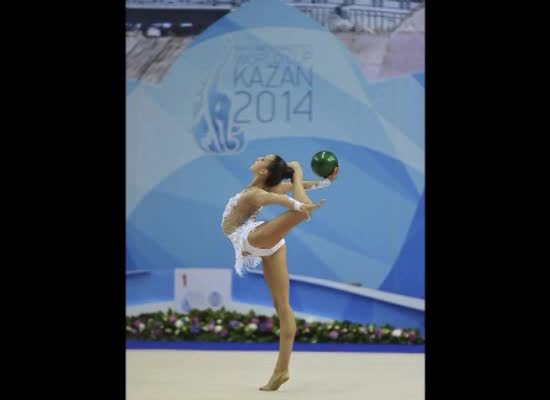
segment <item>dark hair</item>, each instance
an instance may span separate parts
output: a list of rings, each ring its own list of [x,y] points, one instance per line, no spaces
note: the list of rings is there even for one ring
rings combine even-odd
[[[274,159],[267,168],[269,173],[267,178],[265,182],[266,186],[273,187],[277,185],[284,179],[293,178],[294,170],[290,167],[287,164],[280,156],[276,155]]]

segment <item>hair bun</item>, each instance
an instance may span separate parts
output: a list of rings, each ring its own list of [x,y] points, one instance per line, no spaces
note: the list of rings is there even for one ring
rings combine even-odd
[[[286,179],[294,177],[293,176],[294,172],[293,168],[292,168],[288,166],[287,167],[287,168],[285,172],[285,177]]]

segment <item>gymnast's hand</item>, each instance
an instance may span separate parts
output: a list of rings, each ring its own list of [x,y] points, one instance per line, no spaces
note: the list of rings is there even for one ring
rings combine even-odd
[[[329,179],[332,183],[336,178],[337,176],[339,171],[339,167],[335,167],[334,171],[326,178]]]
[[[302,203],[301,207],[300,208],[300,212],[306,215],[308,222],[311,218],[311,212],[317,209],[322,206],[325,201],[324,198],[316,203]]]

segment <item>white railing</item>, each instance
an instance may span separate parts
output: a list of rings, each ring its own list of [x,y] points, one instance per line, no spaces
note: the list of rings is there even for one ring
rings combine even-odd
[[[413,11],[424,4],[424,0],[333,0],[288,0],[288,4],[293,6],[333,32],[346,32],[350,31],[359,32],[365,31],[372,32],[388,32],[393,30]],[[126,7],[130,9],[173,9],[190,10],[194,9],[207,10],[231,10],[251,0],[127,0]]]

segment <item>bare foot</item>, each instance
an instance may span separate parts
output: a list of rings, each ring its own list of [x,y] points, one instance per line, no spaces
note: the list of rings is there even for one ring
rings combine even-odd
[[[277,373],[274,373],[270,380],[269,381],[265,386],[259,388],[259,390],[264,391],[275,391],[284,383],[289,380],[289,375],[288,370]]]

